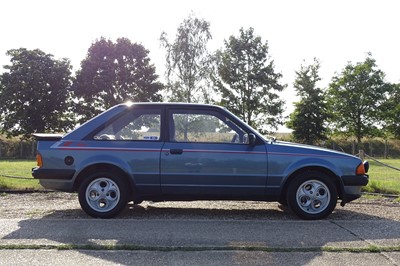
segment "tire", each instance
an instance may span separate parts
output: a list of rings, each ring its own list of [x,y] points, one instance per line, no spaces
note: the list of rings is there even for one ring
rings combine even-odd
[[[287,199],[284,197],[282,197],[279,201],[278,199],[278,203],[283,206],[287,207],[288,206]]]
[[[290,209],[302,219],[311,220],[323,219],[330,215],[336,206],[338,194],[335,186],[331,177],[321,172],[315,171],[309,171],[298,175],[290,182],[287,192],[287,202]]]
[[[127,185],[121,178],[110,172],[97,172],[84,179],[79,188],[78,193],[79,202],[83,210],[89,215],[96,218],[112,218],[119,214],[127,205],[128,194]]]

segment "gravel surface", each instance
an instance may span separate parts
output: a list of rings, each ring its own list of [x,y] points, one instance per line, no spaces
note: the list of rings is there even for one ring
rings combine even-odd
[[[204,201],[182,202],[161,202],[157,203],[145,201],[139,205],[128,204],[127,208],[116,218],[123,219],[158,219],[162,218],[171,219],[175,218],[186,219],[232,219],[287,220],[298,220],[299,218],[291,213],[288,209],[276,203],[257,202],[247,201]],[[73,219],[85,219],[90,217],[81,210],[76,193],[49,192],[49,193],[4,193],[0,194],[0,219],[50,219],[54,218]],[[334,220],[377,220],[382,219],[400,221],[400,202],[394,200],[389,198],[365,198],[363,197],[342,207],[338,204],[335,210],[327,219]]]

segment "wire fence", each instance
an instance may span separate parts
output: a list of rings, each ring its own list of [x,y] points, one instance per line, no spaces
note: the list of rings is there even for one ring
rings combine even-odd
[[[400,171],[400,168],[395,167],[384,163],[366,154],[365,153],[365,157],[371,160],[372,160],[377,163],[381,165],[395,170]],[[400,183],[400,180],[399,181]]]
[[[8,178],[13,179],[17,179],[28,180],[32,180],[32,178],[23,177],[19,176],[14,176],[10,175],[0,174],[0,177]]]
[[[31,159],[35,157],[36,156],[37,148],[37,144],[36,140],[22,140],[14,138],[15,139],[8,139],[2,138],[0,135],[0,159]]]
[[[377,195],[393,198],[400,198],[400,159],[378,159],[374,157],[364,153],[362,150],[359,157],[367,159],[370,163],[369,177],[369,181],[368,185],[364,189],[364,194]]]

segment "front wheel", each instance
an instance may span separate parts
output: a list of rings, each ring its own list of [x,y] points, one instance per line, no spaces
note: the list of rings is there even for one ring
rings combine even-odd
[[[287,201],[290,209],[303,219],[312,220],[321,219],[326,217],[331,214],[335,207],[337,202],[337,190],[331,178],[327,175],[323,173],[315,171],[309,171],[304,173],[303,173],[293,179],[289,185],[287,193]]]
[[[128,198],[127,188],[122,179],[109,172],[102,172],[98,173],[94,173],[83,181],[79,188],[78,195],[80,204],[83,210],[92,217],[99,218],[111,218],[119,214],[125,207],[127,203],[127,196]]]

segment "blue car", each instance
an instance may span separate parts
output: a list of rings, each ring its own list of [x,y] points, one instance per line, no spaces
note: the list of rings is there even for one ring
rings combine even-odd
[[[322,219],[331,214],[340,198],[342,207],[347,203],[360,197],[362,187],[368,184],[368,164],[357,157],[327,149],[267,139],[227,110],[214,105],[167,103],[128,103],[118,105],[97,116],[66,135],[44,134],[34,134],[38,141],[37,167],[32,170],[33,177],[40,180],[40,184],[45,188],[68,192],[78,192],[80,205],[85,212],[94,217],[111,218],[119,214],[131,200],[138,205],[144,200],[159,201],[178,200],[236,200],[277,201],[286,206],[303,219]]]

